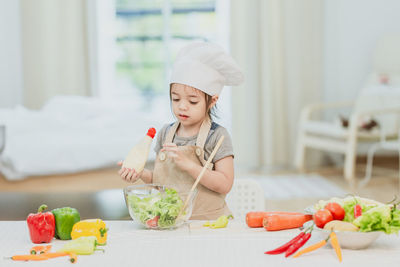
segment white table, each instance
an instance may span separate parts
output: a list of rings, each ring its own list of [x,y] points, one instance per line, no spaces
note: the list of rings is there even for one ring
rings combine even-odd
[[[69,262],[67,257],[57,258],[39,262],[19,262],[3,259],[5,257],[20,254],[26,254],[33,245],[30,240],[28,230],[25,221],[0,221],[0,266],[133,266],[154,266],[216,266],[220,267],[227,266],[303,266],[363,266],[400,266],[400,238],[394,234],[389,236],[382,234],[367,250],[343,250],[343,261],[340,265],[332,248],[328,246],[298,258],[286,258],[282,255],[265,255],[264,251],[277,247],[286,242],[297,234],[299,230],[290,230],[274,232],[267,232],[263,228],[253,229],[248,228],[244,223],[237,221],[230,221],[227,228],[219,229],[210,229],[202,226],[202,221],[194,221],[188,226],[184,226],[178,229],[166,231],[146,230],[131,221],[105,221],[109,229],[108,240],[104,254],[100,252],[87,256],[78,256],[77,264],[73,265]],[[60,248],[66,241],[52,240],[53,250]],[[309,241],[306,246],[319,241],[317,233]]]

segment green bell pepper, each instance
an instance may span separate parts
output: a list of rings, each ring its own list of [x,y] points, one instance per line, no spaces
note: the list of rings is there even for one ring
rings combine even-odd
[[[80,215],[78,211],[74,208],[66,207],[62,207],[64,208],[59,208],[52,210],[53,215],[54,213],[55,221],[55,234],[56,238],[63,240],[70,240],[71,238],[71,234],[72,228],[75,223],[80,221]]]

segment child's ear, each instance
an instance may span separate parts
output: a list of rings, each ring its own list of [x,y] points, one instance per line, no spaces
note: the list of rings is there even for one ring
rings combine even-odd
[[[212,95],[210,108],[214,107],[216,103],[219,98],[219,96],[218,95],[214,95],[213,97]]]

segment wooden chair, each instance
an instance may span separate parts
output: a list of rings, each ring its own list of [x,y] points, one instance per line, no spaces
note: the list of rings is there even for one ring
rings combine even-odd
[[[397,131],[399,123],[400,113],[400,35],[388,35],[379,41],[375,54],[375,59],[373,72],[369,76],[364,87],[360,92],[356,100],[351,102],[329,103],[322,103],[314,104],[304,107],[301,113],[297,144],[295,158],[295,166],[303,172],[306,168],[306,149],[310,148],[339,153],[344,154],[345,158],[344,167],[344,176],[353,189],[355,185],[355,163],[357,150],[359,143],[379,143],[381,139],[389,140],[397,138]],[[331,109],[338,109],[351,106],[352,110],[347,129],[336,123],[320,120],[312,120],[313,113],[322,112]],[[359,126],[361,120],[368,116],[372,117],[379,122],[379,128],[372,131],[360,131]]]
[[[373,162],[374,153],[378,150],[383,150],[396,151],[399,156],[399,193],[400,191],[400,130],[399,128],[398,136],[397,140],[393,140],[391,141],[383,138],[380,142],[375,144],[370,147],[368,151],[367,162],[366,173],[364,178],[360,183],[360,187],[367,185],[370,180],[372,176],[372,172]]]

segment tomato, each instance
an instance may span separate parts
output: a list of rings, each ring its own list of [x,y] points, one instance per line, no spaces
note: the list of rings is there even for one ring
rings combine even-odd
[[[148,227],[153,228],[157,227],[159,218],[159,216],[155,216],[153,219],[149,219],[146,223]]]
[[[314,214],[313,219],[317,227],[322,228],[323,228],[325,224],[333,220],[333,217],[330,211],[326,209],[320,209]]]
[[[333,217],[333,220],[343,220],[345,216],[345,211],[340,204],[339,204],[335,202],[329,202],[325,207],[325,209],[329,210],[331,213]]]

